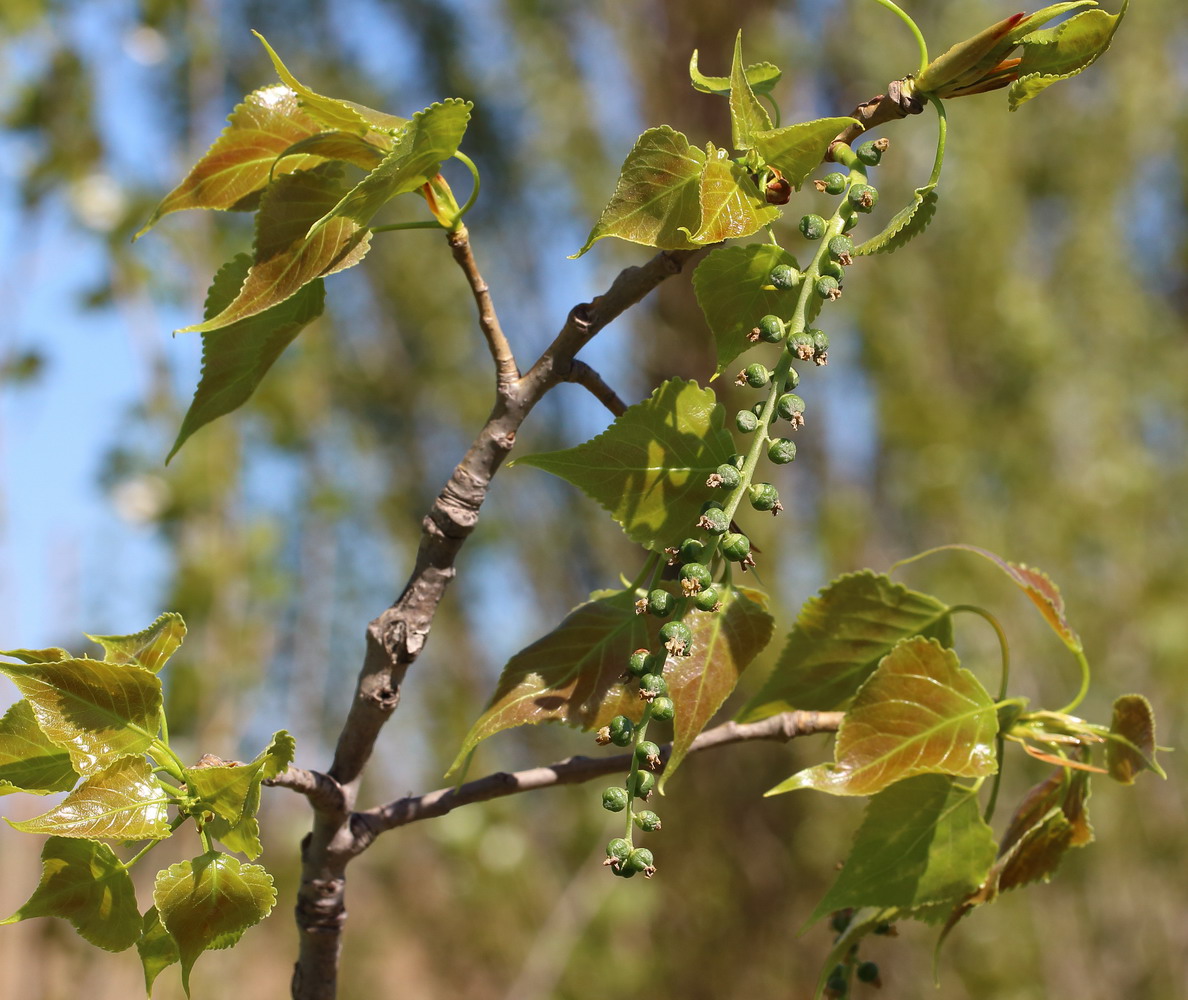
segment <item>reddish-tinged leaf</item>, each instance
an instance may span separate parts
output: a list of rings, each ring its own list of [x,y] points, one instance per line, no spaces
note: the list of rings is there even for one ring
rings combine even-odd
[[[698,191],[701,225],[695,233],[682,227],[692,243],[703,245],[751,235],[780,215],[780,210],[767,202],[745,168],[727,157],[725,150],[718,150],[709,143]]]
[[[1032,787],[1026,794],[1014,812],[1000,843],[999,856],[1005,855],[1034,827],[1039,825],[1053,808],[1059,805],[1072,828],[1075,847],[1092,842],[1093,834],[1087,812],[1089,785],[1088,775],[1071,773],[1062,767],[1058,767],[1043,781]]]
[[[137,633],[128,635],[87,635],[88,638],[102,646],[105,652],[104,658],[105,662],[133,664],[156,674],[163,667],[182,642],[186,633],[186,626],[180,614],[168,612],[161,615],[145,629]]]
[[[998,726],[993,701],[973,674],[959,666],[956,655],[933,640],[916,637],[899,642],[859,690],[839,729],[835,749],[835,762],[803,770],[769,791],[768,796],[807,787],[840,795],[871,795],[900,780],[917,774],[938,773],[962,777],[980,777],[995,773],[996,763],[993,742]]]
[[[1124,784],[1132,784],[1140,771],[1150,769],[1162,777],[1166,776],[1156,760],[1155,725],[1153,710],[1148,700],[1142,695],[1133,694],[1119,697],[1114,703],[1110,734],[1121,739],[1110,739],[1107,744],[1106,753],[1108,771],[1111,777]]]
[[[931,62],[916,78],[915,85],[918,92],[926,94],[940,90],[943,86],[956,80],[976,66],[994,50],[1027,15],[1021,12],[1010,16],[969,38],[955,44]]]
[[[1107,773],[1105,769],[1079,761],[1071,759],[1041,750],[1027,743],[1022,744],[1025,752],[1035,759],[1058,766],[1083,772],[1103,774]]]

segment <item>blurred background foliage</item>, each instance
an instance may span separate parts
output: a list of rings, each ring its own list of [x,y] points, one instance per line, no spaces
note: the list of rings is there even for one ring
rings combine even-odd
[[[200,432],[167,469],[161,463],[194,387],[196,346],[165,335],[199,315],[209,275],[251,237],[244,217],[174,216],[136,246],[128,238],[214,136],[237,98],[273,77],[252,26],[316,89],[405,115],[445,95],[477,102],[465,148],[483,171],[483,196],[469,220],[478,256],[523,364],[545,346],[568,312],[648,251],[607,240],[578,263],[567,261],[611,191],[620,161],[642,128],[666,121],[700,143],[727,135],[726,104],[688,89],[685,66],[694,47],[706,72],[726,72],[733,33],[742,26],[749,58],[781,64],[784,121],[843,113],[915,65],[915,48],[895,20],[871,3],[749,0],[338,0],[109,0],[9,0],[0,6],[0,104],[6,197],[20,223],[5,252],[8,313],[0,328],[0,393],[32,398],[55,380],[86,323],[64,330],[17,307],[30,253],[99,254],[101,263],[76,303],[119,324],[143,387],[101,461],[106,501],[155,545],[167,568],[148,606],[182,611],[192,631],[167,680],[171,725],[194,753],[252,754],[279,725],[298,735],[298,764],[324,767],[360,661],[364,624],[398,594],[418,539],[420,517],[488,410],[491,376],[464,286],[438,237],[415,231],[379,237],[365,265],[330,281],[328,314],[302,336],[245,410]],[[753,528],[782,636],[803,600],[836,573],[889,563],[930,545],[963,540],[1048,570],[1062,587],[1097,674],[1085,716],[1106,722],[1114,695],[1141,690],[1156,704],[1162,743],[1182,742],[1188,649],[1188,346],[1185,203],[1188,192],[1188,11],[1179,0],[1137,0],[1112,49],[1090,72],[1008,115],[1002,93],[955,102],[940,212],[928,232],[900,254],[860,262],[825,322],[834,340],[829,368],[803,374],[809,414],[796,465],[778,472],[788,514]],[[805,794],[762,800],[761,791],[829,751],[825,740],[737,749],[690,761],[661,804],[660,876],[650,885],[612,881],[597,865],[609,826],[592,786],[479,807],[388,835],[352,868],[342,996],[372,996],[397,976],[410,998],[807,997],[830,936],[822,925],[799,933],[859,820],[861,804]],[[1011,895],[965,922],[940,956],[941,996],[1027,1000],[1059,996],[1177,998],[1188,980],[1188,891],[1182,878],[1186,788],[1174,757],[1169,782],[1100,788],[1092,803],[1099,843],[1069,857],[1054,884]],[[503,471],[369,777],[364,805],[434,787],[509,654],[544,632],[589,591],[635,574],[641,559],[595,507],[533,469]],[[713,355],[686,276],[673,280],[592,344],[587,358],[632,402],[670,374],[708,379]],[[94,954],[50,919],[0,933],[0,997],[125,997],[140,989],[137,956]],[[282,995],[296,941],[288,913],[306,812],[293,795],[267,795],[265,861],[287,888],[277,914],[236,949],[203,957],[195,996],[215,996],[232,980],[252,995]],[[991,568],[948,553],[902,572],[911,585],[997,608],[1015,639],[1017,691],[1055,707],[1075,688],[1074,665],[1030,608]],[[926,116],[886,128],[893,144],[875,178],[888,216],[928,174],[935,126]],[[533,416],[519,440],[524,451],[576,444],[608,421],[579,388],[564,385]],[[930,995],[931,932],[911,924],[872,948],[892,997]],[[591,750],[587,737],[549,727],[503,734],[480,749],[472,775]],[[1016,9],[1002,0],[909,2],[936,52]],[[37,842],[0,830],[0,900],[11,913],[35,883]],[[960,653],[987,680],[996,675],[996,653],[976,623],[960,622]],[[78,610],[52,641],[77,647],[77,631],[133,631],[145,622],[86,621]],[[1012,757],[1005,786],[1017,795],[1044,771]],[[127,587],[116,551],[104,587]],[[753,691],[781,642],[743,680]],[[1,482],[4,503],[29,483]],[[793,202],[793,222],[817,195]],[[158,996],[181,995],[165,975]]]

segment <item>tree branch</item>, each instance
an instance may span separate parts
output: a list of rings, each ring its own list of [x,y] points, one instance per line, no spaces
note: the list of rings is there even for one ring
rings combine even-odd
[[[521,375],[510,345],[502,329],[491,297],[489,288],[478,269],[471,247],[467,227],[460,225],[456,230],[449,232],[447,238],[453,256],[466,278],[476,302],[480,327],[485,337],[496,368],[497,385],[503,387],[514,383]]]
[[[883,124],[922,112],[927,105],[918,98],[905,93],[902,79],[888,83],[887,93],[878,95],[856,106],[850,114],[859,124],[848,127],[831,142],[825,157],[826,162],[832,161],[834,147],[839,144],[850,144],[864,132]]]
[[[616,417],[622,414],[627,409],[627,405],[604,380],[599,373],[586,363],[575,359],[572,363],[571,368],[566,381],[584,386],[593,395]]]

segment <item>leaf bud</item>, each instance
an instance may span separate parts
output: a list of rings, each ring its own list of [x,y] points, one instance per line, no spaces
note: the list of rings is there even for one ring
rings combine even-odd
[[[675,713],[675,708],[672,699],[666,696],[655,696],[651,703],[651,718],[658,721],[670,721]]]
[[[792,290],[799,286],[803,276],[801,272],[787,264],[780,264],[773,268],[769,276],[769,283],[779,290]]]
[[[728,532],[721,537],[721,551],[726,558],[733,561],[744,561],[750,553],[751,547],[749,539],[743,534],[735,532]]]
[[[736,414],[735,423],[738,430],[743,433],[749,433],[755,430],[758,425],[758,420],[755,414],[749,410],[741,410]]]
[[[661,830],[662,826],[660,818],[655,812],[648,810],[643,810],[634,815],[633,820],[640,829],[646,832],[657,832]]]
[[[630,797],[625,787],[611,786],[602,791],[602,805],[604,809],[613,812],[621,812],[627,807]]]
[[[873,186],[866,184],[852,185],[847,195],[849,203],[857,212],[870,213],[878,202],[878,192]]]
[[[796,456],[796,445],[791,439],[777,438],[770,442],[767,453],[769,460],[776,464],[786,464],[792,462]]]
[[[785,332],[785,323],[777,316],[770,314],[764,316],[759,320],[757,328],[760,336],[765,342],[776,343],[783,339]]]

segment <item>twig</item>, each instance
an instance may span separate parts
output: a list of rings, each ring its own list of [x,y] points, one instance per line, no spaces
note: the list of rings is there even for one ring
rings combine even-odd
[[[453,256],[466,278],[476,302],[480,327],[485,337],[496,368],[497,384],[501,387],[510,385],[520,378],[520,373],[511,347],[503,332],[491,297],[489,288],[478,269],[470,244],[468,231],[465,226],[460,226],[455,230],[448,233],[448,242]]]
[[[581,360],[574,360],[566,381],[584,386],[616,417],[622,414],[627,409],[627,405],[605,381],[596,370]]]
[[[927,105],[914,95],[904,94],[903,81],[897,80],[888,84],[887,93],[878,95],[856,106],[849,114],[860,124],[850,126],[836,137],[830,144],[824,160],[833,161],[833,148],[839,144],[849,144],[864,132],[888,122],[905,118],[910,115],[921,114]]]

